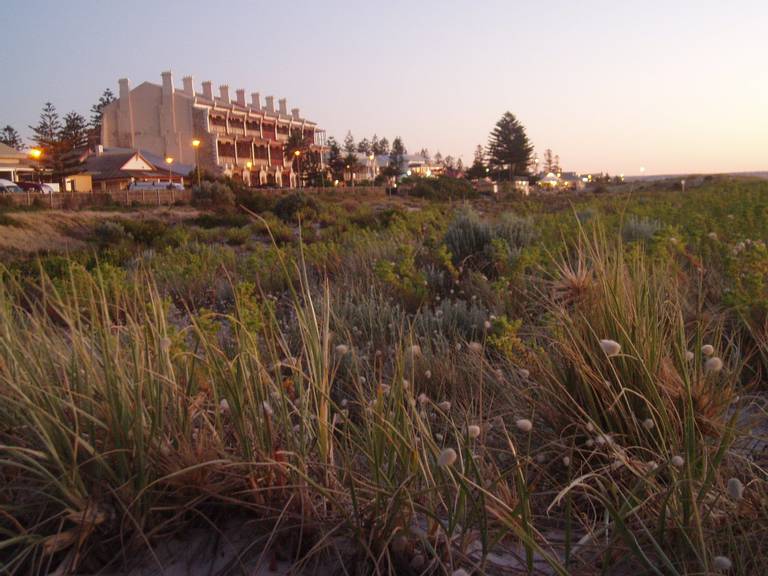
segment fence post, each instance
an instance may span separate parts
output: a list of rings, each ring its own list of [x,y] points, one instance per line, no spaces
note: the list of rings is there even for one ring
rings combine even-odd
[[[144,204],[146,203],[145,198],[145,190],[142,188],[141,192],[142,204]]]
[[[27,206],[31,206],[31,199],[29,190],[27,190],[26,193],[26,200]]]
[[[50,192],[50,207],[52,210],[54,206],[53,195],[54,197],[54,192]]]
[[[160,198],[160,192],[159,188],[156,188],[156,192],[157,204],[159,206],[161,205]]]
[[[173,188],[171,188],[171,201],[170,203],[172,206],[175,202],[175,189]]]

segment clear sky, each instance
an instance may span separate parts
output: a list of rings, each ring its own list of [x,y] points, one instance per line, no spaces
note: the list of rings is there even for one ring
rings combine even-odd
[[[471,162],[474,146],[485,143],[495,121],[508,109],[522,121],[540,157],[548,146],[560,155],[564,170],[634,174],[644,165],[649,173],[768,170],[768,1],[644,0],[518,2],[513,0],[260,1],[249,0],[2,0],[0,125],[12,124],[27,138],[43,103],[50,99],[62,114],[73,109],[85,114],[106,86],[117,92],[117,78],[127,75],[134,86],[146,80],[160,83],[160,72],[171,68],[178,85],[183,75],[192,74],[197,84],[204,79],[283,98],[341,140],[350,129],[356,138],[401,135],[411,153],[423,147]]]

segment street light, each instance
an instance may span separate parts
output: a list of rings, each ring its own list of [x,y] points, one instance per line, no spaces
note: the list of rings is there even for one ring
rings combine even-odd
[[[31,158],[36,161],[40,160],[43,154],[42,149],[38,148],[32,148],[28,153]],[[38,174],[38,184],[41,181],[41,177],[37,167],[34,167],[34,171]]]
[[[174,160],[172,157],[168,156],[165,159],[166,164],[168,165],[169,175],[169,188],[172,184],[172,176],[171,165],[173,164]]]
[[[199,161],[199,156],[198,151],[201,144],[201,140],[196,138],[192,140],[192,145],[194,149],[195,153],[196,170],[197,174],[197,180],[198,188],[202,187],[201,186],[201,177]]]
[[[294,156],[296,160],[297,164],[297,187],[301,189],[302,183],[300,161],[301,151],[299,150],[295,150],[294,152]]]

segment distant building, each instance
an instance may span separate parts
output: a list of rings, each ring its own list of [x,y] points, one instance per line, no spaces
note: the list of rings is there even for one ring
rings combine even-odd
[[[95,149],[82,151],[72,158],[71,164],[78,167],[65,177],[66,190],[70,192],[101,192],[128,189],[132,183],[183,183],[183,176],[191,170],[190,166],[165,165],[151,158],[150,154],[122,148],[111,149],[96,145]]]
[[[117,147],[149,152],[160,157],[171,156],[176,163],[190,165],[200,164],[203,169],[240,178],[252,185],[295,185],[296,177],[292,168],[292,160],[285,157],[285,146],[291,134],[299,133],[306,154],[316,154],[318,163],[322,163],[322,152],[326,134],[313,122],[301,117],[299,109],[295,108],[288,112],[286,99],[279,99],[276,107],[274,97],[268,95],[263,106],[259,93],[252,93],[250,101],[246,102],[245,90],[238,89],[231,100],[228,85],[219,86],[219,95],[214,96],[211,81],[202,82],[202,92],[195,92],[192,76],[184,76],[182,89],[175,89],[171,72],[162,72],[162,84],[144,82],[132,90],[127,79],[119,79],[119,98],[105,107],[100,141],[106,147]],[[197,149],[192,145],[195,140],[200,141]]]
[[[539,187],[546,189],[556,189],[560,187],[560,178],[555,174],[549,171],[545,176],[541,178],[538,182]]]
[[[0,143],[0,179],[4,179],[16,182],[20,180],[22,175],[31,175],[34,171],[33,163],[28,157],[26,153],[18,151],[10,147],[3,143]]]

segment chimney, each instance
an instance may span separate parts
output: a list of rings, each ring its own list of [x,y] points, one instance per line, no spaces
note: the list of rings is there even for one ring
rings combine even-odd
[[[119,98],[121,99],[125,98],[126,100],[129,96],[130,92],[130,84],[128,78],[122,78],[118,80],[119,84]]]
[[[227,104],[230,102],[229,95],[229,86],[225,84],[219,86],[220,96],[220,100]]]
[[[293,108],[291,111],[292,116],[294,120],[299,120],[300,118],[300,109],[298,108]]]
[[[238,89],[236,92],[236,103],[240,106],[244,107],[246,106],[245,97],[245,90],[243,89]]]
[[[266,102],[266,108],[267,112],[273,113],[274,111],[274,96],[268,96],[265,98]]]
[[[183,89],[185,93],[191,96],[194,96],[194,84],[192,76],[184,76],[183,79]]]
[[[251,93],[252,107],[257,110],[261,110],[261,104],[260,95],[257,91],[256,93]]]
[[[287,109],[287,100],[284,98],[281,99],[280,98],[278,102],[279,106],[279,111],[281,115],[286,115],[288,114]]]
[[[212,89],[212,82],[210,81],[204,81],[203,83],[202,81],[203,96],[208,100],[213,100]]]
[[[162,88],[163,94],[169,95],[174,93],[172,74],[169,70],[161,73],[162,79]]]

